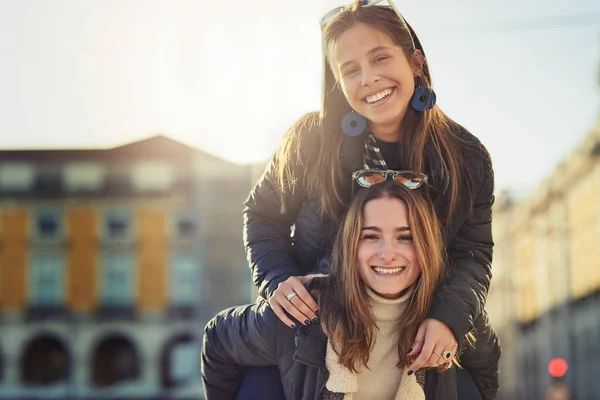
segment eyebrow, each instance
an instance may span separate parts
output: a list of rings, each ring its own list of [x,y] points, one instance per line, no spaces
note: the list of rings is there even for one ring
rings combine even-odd
[[[381,50],[388,50],[391,48],[387,46],[379,45],[381,46],[377,46],[371,49],[367,52],[367,55],[371,55]],[[341,70],[346,66],[354,62],[355,61],[351,60],[345,62],[338,67],[339,70]]]
[[[366,226],[362,228],[363,232],[365,230],[371,230],[379,232],[382,232],[382,229],[376,226]],[[406,226],[401,226],[403,227],[398,227],[393,230],[396,231],[401,232],[406,231],[410,231],[410,227]]]

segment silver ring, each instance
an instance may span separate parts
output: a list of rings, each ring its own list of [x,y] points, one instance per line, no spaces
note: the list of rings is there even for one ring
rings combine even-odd
[[[287,300],[290,301],[291,301],[292,298],[298,294],[294,291],[293,291],[287,295]]]
[[[442,353],[442,358],[443,356],[446,360],[450,360],[452,358],[452,354],[451,352],[447,350],[443,350]]]

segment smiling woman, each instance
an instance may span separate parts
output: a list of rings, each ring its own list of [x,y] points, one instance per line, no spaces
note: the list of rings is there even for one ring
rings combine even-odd
[[[378,133],[381,140],[388,142],[397,142],[401,140],[400,124],[406,112],[415,89],[415,76],[419,75],[423,67],[423,54],[418,50],[414,51],[410,59],[406,57],[401,47],[397,46],[388,34],[365,23],[357,23],[340,35],[336,42],[332,42],[329,63],[335,67],[333,71],[351,108],[369,120],[371,130]]]
[[[371,201],[365,205],[363,211],[362,232],[357,255],[359,274],[363,282],[380,296],[392,299],[400,297],[401,293],[413,285],[421,273],[421,266],[417,256],[408,220],[408,209],[404,203],[394,198],[382,198]]]
[[[207,399],[234,399],[243,368],[250,365],[278,365],[283,376],[289,377],[284,383],[285,399],[320,399],[363,398],[415,400],[428,398],[453,399],[454,375],[435,370],[419,373],[419,380],[412,373],[404,374],[411,363],[408,351],[419,325],[426,314],[442,274],[444,260],[441,233],[434,209],[420,193],[394,181],[388,181],[358,191],[342,223],[333,248],[331,275],[314,278],[307,286],[320,305],[321,324],[311,324],[294,332],[281,323],[264,301],[254,306],[244,306],[223,311],[206,326],[203,354],[203,378]],[[435,385],[426,384],[435,381]]]

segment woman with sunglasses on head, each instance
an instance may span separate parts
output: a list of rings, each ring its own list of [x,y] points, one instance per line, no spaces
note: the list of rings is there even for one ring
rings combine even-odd
[[[414,361],[409,367],[410,371],[443,365],[446,361],[441,353],[455,355],[460,351],[464,370],[457,370],[457,390],[461,399],[494,399],[498,388],[497,368],[500,351],[497,338],[489,323],[484,307],[491,276],[492,241],[491,230],[491,207],[493,203],[493,172],[489,154],[479,140],[443,113],[436,103],[425,53],[416,35],[394,6],[357,1],[350,6],[338,8],[325,16],[322,20],[325,72],[321,112],[306,115],[288,131],[280,148],[247,200],[244,212],[244,235],[247,252],[255,283],[278,317],[291,328],[317,321],[318,304],[302,285],[315,273],[323,271],[316,264],[330,253],[332,239],[347,208],[352,191],[351,175],[360,169],[363,183],[392,176],[378,176],[377,170],[415,171],[396,174],[393,179],[410,181],[424,172],[430,178],[422,188],[442,221],[444,241],[448,255],[447,274],[437,288],[429,311],[416,333],[410,354]],[[248,373],[241,393],[251,393],[264,386],[271,376],[276,382],[280,378],[276,370],[252,369]]]
[[[277,365],[283,378],[283,399],[312,400],[352,399],[405,400],[431,399],[456,400],[455,375],[445,371],[453,360],[448,359],[441,368],[425,370],[413,374],[408,371],[411,360],[408,353],[420,324],[427,314],[444,267],[444,246],[438,221],[433,207],[418,191],[389,180],[358,191],[339,229],[332,253],[330,275],[315,276],[306,286],[320,306],[320,322],[299,327],[295,332],[282,322],[264,300],[254,305],[231,308],[220,313],[207,326],[205,331],[202,364],[203,383],[207,400],[235,399],[241,383],[243,369],[248,366]]]

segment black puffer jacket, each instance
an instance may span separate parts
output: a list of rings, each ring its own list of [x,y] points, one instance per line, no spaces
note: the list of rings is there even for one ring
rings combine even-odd
[[[477,139],[462,127],[457,127],[457,135],[475,146],[465,147],[465,153],[475,184],[472,210],[468,210],[470,201],[466,193],[460,200],[460,205],[451,222],[444,227],[449,258],[448,275],[437,290],[429,316],[445,323],[451,330],[459,343],[463,343],[467,333],[471,331],[475,334],[479,343],[473,351],[477,354],[464,354],[465,361],[482,360],[486,362],[485,370],[480,370],[481,363],[477,361],[475,368],[465,362],[465,367],[471,371],[476,384],[485,398],[493,398],[498,388],[498,363],[500,352],[497,336],[489,324],[484,308],[491,277],[491,267],[493,243],[491,229],[491,208],[494,201],[494,176],[489,155]],[[316,194],[303,188],[296,188],[286,214],[281,214],[281,193],[278,186],[272,161],[244,204],[244,239],[251,270],[260,294],[268,300],[281,282],[292,276],[300,276],[316,271],[317,264],[329,251],[337,226],[320,213]],[[357,137],[345,136],[340,155],[343,170],[350,181],[352,172],[363,168],[362,163],[365,135]],[[430,166],[430,170],[424,172],[430,177],[431,198],[440,217],[444,222],[449,201],[447,193],[440,191],[440,175],[436,166]]]
[[[330,392],[325,388],[329,375],[325,362],[327,339],[318,323],[306,327],[302,325],[294,331],[282,323],[275,315],[264,299],[256,304],[231,308],[223,311],[210,321],[205,329],[202,359],[202,376],[205,393],[208,400],[222,400],[235,399],[242,380],[245,367],[277,365],[281,375],[286,400],[343,400],[343,394]],[[449,370],[441,373],[431,369],[417,372],[417,379],[422,384],[427,400],[457,400],[455,366]]]

